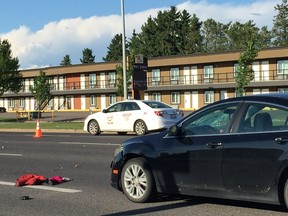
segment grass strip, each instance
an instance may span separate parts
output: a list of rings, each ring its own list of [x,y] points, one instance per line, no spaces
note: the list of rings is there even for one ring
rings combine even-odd
[[[43,129],[64,129],[79,130],[83,130],[83,122],[41,122],[41,119],[40,122],[40,128]],[[36,127],[36,122],[18,121],[18,122],[10,120],[10,121],[6,119],[6,121],[4,121],[0,119],[0,129],[35,129]]]

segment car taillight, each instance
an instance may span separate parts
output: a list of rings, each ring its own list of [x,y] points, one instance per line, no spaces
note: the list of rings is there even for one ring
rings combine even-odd
[[[164,117],[164,112],[162,111],[154,111],[154,113],[158,116]]]

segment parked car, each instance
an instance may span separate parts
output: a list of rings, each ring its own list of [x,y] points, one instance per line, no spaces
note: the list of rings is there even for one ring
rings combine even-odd
[[[238,97],[219,101],[202,108],[190,114],[166,131],[133,138],[122,143],[115,151],[115,156],[111,164],[112,171],[111,176],[111,185],[122,191],[132,202],[146,202],[152,200],[159,193],[192,195],[242,200],[284,205],[288,206],[288,94],[278,94],[272,94]]]
[[[0,107],[0,111],[1,113],[6,112],[6,108],[4,107]]]
[[[143,135],[151,131],[159,130],[167,128],[179,121],[184,115],[183,111],[175,109],[168,105],[158,101],[148,100],[126,100],[124,101],[118,102],[105,109],[101,112],[99,112],[89,115],[85,120],[83,129],[93,135],[97,135],[104,131],[109,131],[116,132],[119,134],[125,134],[128,132],[134,132],[138,135]]]

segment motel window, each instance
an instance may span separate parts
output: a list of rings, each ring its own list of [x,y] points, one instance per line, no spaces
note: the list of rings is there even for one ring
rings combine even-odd
[[[280,74],[288,74],[288,60],[285,60],[281,61],[277,61],[277,73]]]
[[[50,86],[50,89],[51,91],[54,90],[53,78],[52,77],[48,77],[48,82]]]
[[[109,94],[109,105],[111,105],[115,103],[116,103],[116,97],[117,99],[116,94]]]
[[[214,101],[214,91],[205,91],[205,93],[204,98],[205,96],[204,100],[205,98],[205,103],[213,103]]]
[[[180,93],[178,92],[171,92],[171,103],[174,104],[180,104]]]
[[[25,104],[24,98],[19,98],[19,108],[24,108]]]
[[[96,96],[95,95],[91,95],[90,98],[90,107],[96,107]]]
[[[236,78],[237,77],[238,69],[239,64],[237,63],[235,63],[233,69],[234,74],[234,78]]]
[[[213,65],[207,65],[209,66],[204,66],[203,70],[204,68],[204,79],[212,79],[214,75]]]
[[[160,80],[160,69],[153,69],[152,72],[152,85],[158,85]]]
[[[179,80],[179,68],[171,68],[170,71],[170,79],[173,80]]]
[[[109,74],[108,72],[108,77],[109,87],[117,87],[115,86],[116,82],[116,73],[114,72],[110,72]]]
[[[281,93],[287,93],[288,92],[288,88],[278,88],[278,92]]]
[[[161,93],[157,92],[158,93],[152,93],[152,100],[161,101]]]
[[[15,106],[15,102],[14,98],[9,98],[8,103],[9,108],[14,108]]]
[[[96,88],[96,74],[89,74],[89,87],[92,88]]]

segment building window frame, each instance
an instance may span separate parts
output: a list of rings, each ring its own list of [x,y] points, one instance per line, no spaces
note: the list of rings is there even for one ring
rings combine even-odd
[[[171,104],[180,104],[180,92],[171,92]]]
[[[160,69],[152,69],[151,76],[152,74],[152,82],[159,82],[160,80],[160,72],[161,74]]]
[[[111,105],[117,102],[117,98],[116,94],[109,94],[109,105]]]
[[[210,91],[205,91],[204,96],[204,103],[207,104],[213,103],[215,100],[215,95],[213,90],[208,90]]]
[[[89,74],[89,88],[96,88],[97,86],[97,80],[96,82],[97,78],[97,77],[95,73],[91,74]]]
[[[288,88],[278,88],[277,92],[278,90],[278,93],[287,93],[288,92]]]
[[[115,87],[116,85],[115,86],[116,82],[116,72],[109,72],[108,75],[108,81],[109,87]]]
[[[25,106],[25,99],[23,98],[19,98],[19,108],[24,108]]]
[[[152,100],[160,101],[161,103],[161,93],[159,92],[153,92],[151,96],[152,96]]]
[[[281,61],[277,61],[277,74],[288,74],[288,60],[279,60]]]
[[[178,67],[176,68],[177,67],[173,68],[170,68],[170,80],[172,81],[179,80],[179,75],[180,71]]]
[[[94,95],[90,95],[90,107],[96,107],[96,96]]]
[[[214,77],[214,69],[213,65],[207,65],[203,67],[203,71],[204,77],[203,75],[204,79],[213,79]]]
[[[8,107],[11,108],[15,108],[15,99],[13,98],[9,98],[8,101]]]

